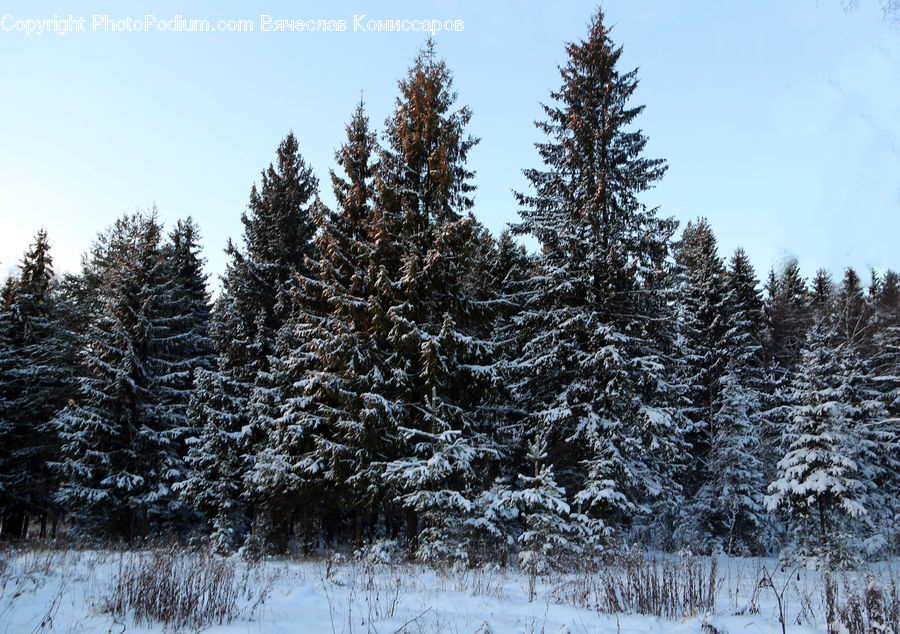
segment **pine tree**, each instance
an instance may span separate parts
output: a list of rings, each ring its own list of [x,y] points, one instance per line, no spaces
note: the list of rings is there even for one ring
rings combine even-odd
[[[125,216],[97,240],[88,266],[99,281],[96,303],[82,353],[83,373],[80,379],[80,394],[59,415],[56,421],[63,444],[61,460],[56,465],[62,479],[57,498],[66,505],[81,530],[114,538],[132,539],[147,534],[151,527],[169,523],[178,505],[170,487],[184,472],[177,440],[184,418],[163,405],[176,377],[171,371],[181,359],[166,359],[169,315],[164,308],[170,301],[172,286],[161,251],[161,230],[154,213]]]
[[[444,61],[436,58],[432,42],[428,42],[399,86],[400,94],[393,116],[386,121],[385,146],[380,158],[376,199],[372,214],[374,243],[368,264],[376,280],[376,314],[382,317],[377,332],[387,412],[399,413],[390,426],[400,432],[395,456],[385,464],[386,479],[398,492],[397,500],[406,513],[406,533],[410,546],[425,558],[463,555],[467,546],[465,515],[471,512],[474,497],[492,480],[488,459],[492,454],[494,419],[481,409],[500,382],[490,340],[477,336],[490,307],[468,291],[475,251],[482,229],[468,211],[472,206],[472,173],[466,167],[467,154],[477,141],[464,131],[472,115],[468,108],[453,110],[456,95],[452,90],[452,77]]]
[[[184,393],[192,390],[194,373],[198,368],[209,369],[213,368],[214,352],[209,334],[210,310],[210,295],[207,288],[207,277],[203,270],[205,262],[201,254],[199,226],[189,217],[178,222],[169,236],[169,241],[162,246],[162,253],[166,270],[165,275],[170,280],[171,290],[168,304],[163,308],[168,314],[169,322],[165,324],[168,336],[163,342],[164,352],[182,364],[171,369],[178,373],[178,390]],[[188,398],[181,396],[173,400],[183,410],[187,405]]]
[[[830,273],[823,269],[818,269],[811,282],[808,301],[810,311],[812,318],[831,319],[830,312],[833,308],[835,289]]]
[[[879,435],[872,423],[880,418],[877,402],[867,396],[864,366],[855,348],[846,337],[842,323],[856,292],[853,276],[849,276],[837,300],[820,306],[807,336],[795,384],[787,453],[779,462],[776,480],[770,485],[766,505],[771,510],[782,510],[788,515],[795,530],[796,545],[801,551],[834,559],[844,559],[851,555],[852,542],[874,508],[872,495],[880,472],[876,456]],[[821,282],[816,288],[826,288]]]
[[[622,49],[614,46],[599,10],[592,20],[587,41],[568,45],[569,60],[561,70],[564,86],[552,95],[556,104],[544,107],[548,120],[537,125],[550,139],[537,145],[547,171],[532,169],[524,171],[536,193],[518,196],[523,221],[516,230],[536,236],[543,248],[533,294],[522,317],[522,327],[531,338],[517,366],[523,371],[516,387],[533,413],[528,422],[548,440],[548,457],[560,484],[594,518],[598,534],[625,527],[631,518],[649,513],[655,503],[671,497],[677,489],[673,477],[681,451],[680,428],[669,406],[674,398],[665,375],[670,368],[664,355],[668,314],[662,286],[674,221],[661,219],[641,204],[637,198],[665,173],[664,161],[642,157],[647,138],[632,126],[644,107],[628,105],[637,85],[636,71],[622,73],[617,68]]]
[[[518,475],[522,486],[515,494],[513,498],[522,509],[523,531],[517,538],[521,548],[518,554],[520,568],[530,576],[530,599],[534,599],[534,577],[556,569],[570,570],[578,565],[577,558],[588,553],[592,540],[589,529],[589,523],[586,517],[572,512],[566,500],[566,491],[556,483],[551,466],[543,462],[547,459],[546,446],[537,439],[530,444],[527,459],[533,466],[533,476]]]
[[[338,152],[338,161],[348,178],[333,177],[340,210],[319,215],[319,253],[313,283],[304,286],[323,300],[324,313],[294,328],[293,352],[285,357],[295,373],[297,393],[282,406],[281,420],[297,465],[316,465],[332,498],[325,507],[314,507],[313,512],[335,514],[332,506],[351,501],[339,522],[352,522],[355,536],[380,517],[389,533],[398,534],[403,517],[409,548],[425,558],[463,554],[466,540],[465,518],[489,473],[483,473],[492,421],[479,410],[497,381],[489,341],[479,337],[487,302],[469,295],[474,251],[484,231],[467,212],[472,205],[466,155],[476,141],[464,133],[471,115],[466,107],[455,111],[450,72],[428,43],[401,84],[396,110],[386,124],[385,144],[373,162],[376,146],[360,108],[348,128],[348,141]]]
[[[746,322],[747,332],[755,339],[757,344],[761,346],[765,321],[764,305],[752,265],[746,253],[742,248],[738,248],[733,255],[728,267],[727,276],[729,290],[734,294],[734,304],[743,314],[740,318]],[[762,353],[759,358],[762,362]]]
[[[316,225],[315,250],[318,260],[308,259],[309,274],[298,280],[297,306],[278,334],[271,372],[272,379],[282,392],[272,413],[272,423],[264,449],[258,454],[248,482],[251,492],[256,491],[258,508],[265,504],[269,525],[260,531],[260,547],[283,551],[295,520],[300,520],[304,547],[310,547],[320,529],[331,535],[342,530],[344,517],[352,516],[356,538],[361,539],[364,522],[369,524],[377,478],[370,476],[370,449],[381,441],[344,413],[353,409],[352,387],[343,382],[339,370],[344,362],[357,369],[366,353],[345,324],[365,315],[365,272],[360,269],[361,251],[367,243],[366,221],[374,192],[374,154],[378,146],[360,101],[347,129],[347,139],[334,156],[346,174],[347,180],[332,172],[331,181],[340,210],[332,211],[319,204],[311,214]]]
[[[872,310],[864,295],[859,277],[852,268],[847,268],[837,299],[839,308],[836,326],[838,335],[846,345],[861,353],[866,350],[871,330]]]
[[[683,268],[680,303],[682,336],[684,383],[688,388],[686,414],[692,424],[686,438],[691,447],[688,467],[683,476],[684,493],[688,502],[682,509],[682,529],[692,525],[683,540],[695,548],[708,548],[716,529],[712,518],[714,499],[709,499],[709,487],[714,476],[710,472],[713,460],[711,453],[714,439],[718,433],[715,417],[718,407],[722,379],[725,373],[729,351],[724,340],[729,326],[725,269],[717,253],[715,237],[705,219],[688,223],[676,248],[676,262]]]
[[[66,305],[54,286],[55,281],[47,234],[42,229],[36,235],[34,244],[24,255],[17,277],[11,278],[4,291],[0,312],[0,517],[3,539],[17,539],[25,536],[30,518],[37,517],[41,523],[41,535],[46,535],[47,521],[51,516],[55,524],[58,508],[52,497],[56,483],[48,465],[58,452],[58,442],[51,421],[69,395],[71,345],[62,320]]]
[[[878,400],[884,417],[876,426],[881,436],[877,459],[883,468],[877,487],[883,501],[879,516],[882,531],[893,549],[900,547],[900,532],[896,528],[900,523],[900,435],[900,276],[890,270],[872,285],[872,325],[869,382],[870,389]]]
[[[203,271],[204,261],[200,253],[200,236],[198,227],[190,217],[178,222],[161,249],[163,275],[169,284],[164,297],[160,302],[156,328],[154,334],[154,360],[151,366],[155,377],[151,388],[156,400],[156,415],[159,420],[167,420],[168,438],[175,445],[181,472],[169,474],[175,483],[174,490],[187,476],[187,467],[182,463],[187,453],[187,439],[196,436],[200,430],[192,425],[188,410],[198,388],[194,378],[198,372],[208,372],[213,366],[215,358],[212,341],[209,335],[210,319],[210,298],[206,285],[206,276]],[[185,530],[187,517],[182,517],[185,508],[179,501],[173,499],[172,520],[181,520],[181,525],[171,527]]]
[[[511,384],[515,374],[514,366],[528,337],[519,327],[519,319],[527,301],[534,258],[528,255],[523,246],[516,243],[511,231],[505,229],[496,240],[485,231],[473,259],[474,268],[469,284],[469,295],[483,302],[488,308],[482,326],[477,330],[478,336],[492,343],[494,360],[500,365],[497,369],[497,386],[480,405],[481,411],[494,420],[493,446],[496,453],[494,480],[475,500],[468,519],[473,563],[488,561],[505,561],[512,545],[509,540],[522,533],[516,500],[522,480],[518,476],[531,477],[533,464],[527,457],[530,442],[533,438],[529,431],[525,412]]]
[[[227,553],[240,545],[249,522],[246,504],[242,498],[244,476],[246,469],[246,444],[243,432],[246,421],[247,396],[252,388],[251,384],[240,383],[233,379],[219,356],[218,365],[212,370],[198,368],[195,373],[195,390],[189,403],[188,414],[194,433],[186,439],[188,471],[184,479],[175,485],[175,489],[183,500],[206,517],[212,525],[211,543],[213,550],[220,553]],[[221,300],[216,305],[216,311],[228,310]]]
[[[740,252],[736,256],[736,272],[726,270],[716,251],[716,242],[709,225],[703,219],[687,225],[676,253],[676,259],[684,269],[681,296],[682,349],[686,351],[684,382],[690,387],[687,414],[693,425],[687,439],[691,444],[690,464],[684,475],[685,501],[676,533],[684,547],[703,552],[725,549],[728,553],[753,551],[757,548],[757,532],[762,520],[761,500],[764,487],[759,456],[759,426],[763,388],[758,332],[754,332],[754,316],[759,320],[760,301],[756,293],[752,271]]]
[[[771,481],[777,478],[779,472],[777,464],[789,450],[792,440],[795,374],[806,339],[806,335],[812,315],[805,281],[801,278],[797,261],[793,258],[787,260],[777,273],[774,269],[770,272],[766,287],[767,295],[765,303],[765,326],[763,338],[763,347],[769,386],[769,406],[767,418],[770,429],[768,436],[772,441],[771,454],[767,462],[767,478]]]
[[[223,280],[223,290],[214,307],[210,332],[218,359],[211,375],[198,371],[197,382],[201,386],[191,407],[193,426],[201,431],[191,443],[187,460],[192,471],[179,487],[184,498],[196,504],[214,523],[214,549],[226,550],[241,542],[253,510],[242,497],[256,454],[264,452],[282,396],[270,365],[279,331],[303,302],[301,280],[308,275],[307,259],[314,256],[312,208],[317,204],[317,180],[301,156],[295,136],[291,132],[278,147],[277,162],[262,173],[260,188],[252,187],[248,211],[241,216],[244,227],[244,250],[229,242],[226,252],[232,257]],[[266,495],[256,490],[248,499],[258,503]],[[210,498],[215,494],[226,496],[216,500]],[[261,516],[260,521],[268,524],[268,518]]]
[[[760,455],[759,417],[761,408],[759,394],[743,380],[741,361],[736,359],[728,368],[721,380],[715,415],[715,433],[712,440],[709,469],[711,477],[704,484],[696,498],[707,501],[706,507],[711,509],[713,550],[720,548],[726,553],[745,555],[760,551],[760,532],[765,519],[762,504],[766,485]],[[744,362],[748,351],[744,348]]]
[[[729,312],[729,326],[726,339],[729,350],[729,358],[723,378],[719,412],[721,435],[730,458],[726,454],[726,463],[718,470],[727,480],[729,495],[724,496],[728,529],[725,545],[726,552],[772,551],[777,540],[776,531],[762,504],[766,484],[770,481],[769,472],[774,470],[780,433],[769,416],[771,396],[762,343],[764,323],[763,303],[752,266],[743,250],[737,249],[726,272]]]
[[[800,275],[798,261],[792,258],[786,261],[778,274],[773,270],[770,274],[766,288],[768,295],[766,308],[767,322],[766,352],[773,373],[781,380],[792,372],[799,361],[809,321],[806,284]]]

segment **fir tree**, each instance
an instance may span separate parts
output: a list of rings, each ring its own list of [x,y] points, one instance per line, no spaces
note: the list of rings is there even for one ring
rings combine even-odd
[[[246,442],[245,435],[247,396],[253,385],[236,382],[219,357],[217,366],[211,370],[198,368],[195,373],[195,390],[189,403],[188,414],[194,433],[186,439],[188,471],[185,479],[175,485],[175,489],[186,503],[201,513],[210,521],[212,529],[211,544],[214,551],[226,553],[239,546],[249,523],[248,511],[242,497],[244,476],[246,469]],[[220,300],[216,305],[216,310],[228,310]]]
[[[66,505],[81,529],[128,540],[147,534],[151,528],[170,521],[178,506],[170,488],[184,473],[177,438],[183,430],[183,415],[165,405],[182,359],[167,357],[169,316],[164,307],[171,301],[172,281],[167,276],[161,250],[161,230],[154,213],[125,216],[97,240],[88,266],[99,281],[95,311],[85,338],[80,394],[59,415],[56,422],[63,443],[61,460],[57,464],[62,480],[57,498]]]
[[[734,470],[725,467],[724,475],[734,479],[729,490],[736,493],[728,499],[729,513],[726,547],[727,552],[773,550],[778,541],[777,529],[764,511],[762,499],[777,459],[781,430],[777,428],[769,414],[771,403],[771,384],[766,370],[763,346],[764,319],[763,302],[752,266],[743,250],[737,249],[726,272],[729,312],[729,328],[726,338],[729,349],[729,359],[723,379],[723,395],[719,416],[726,417],[734,411],[738,414],[730,425],[727,421],[722,425],[725,443],[732,442],[736,445],[730,449],[738,460]]]
[[[729,352],[725,341],[729,323],[725,272],[723,264],[717,253],[716,241],[705,218],[694,222],[689,222],[676,249],[676,262],[684,269],[680,304],[681,316],[684,384],[688,386],[686,414],[692,425],[685,439],[691,444],[689,465],[683,477],[684,492],[689,502],[683,509],[682,525],[694,524],[694,530],[688,531],[686,542],[695,547],[708,545],[715,528],[711,523],[707,485],[711,484],[712,448],[714,438],[717,434],[715,415],[719,405],[720,383],[724,375]]]
[[[70,394],[71,333],[66,331],[62,319],[66,305],[54,286],[54,273],[46,231],[41,230],[36,235],[34,244],[24,255],[17,277],[11,278],[4,291],[0,312],[0,518],[3,538],[16,539],[26,536],[29,518],[40,518],[42,537],[46,532],[48,516],[55,522],[58,508],[52,497],[56,483],[48,465],[58,451],[58,441],[51,421]]]
[[[401,434],[394,458],[385,464],[386,479],[397,489],[399,503],[406,513],[406,531],[411,547],[427,558],[459,555],[466,546],[464,516],[472,511],[472,501],[492,477],[486,466],[492,451],[494,419],[481,409],[500,382],[490,340],[477,336],[489,309],[483,300],[471,295],[468,286],[481,227],[467,211],[472,207],[470,178],[474,175],[466,167],[467,154],[477,141],[464,132],[472,114],[467,108],[453,109],[456,97],[445,62],[436,58],[432,42],[428,42],[399,86],[400,94],[393,116],[386,121],[385,147],[381,154],[376,199],[372,214],[374,243],[369,262],[376,279],[377,314],[383,315],[378,334],[388,411],[398,411],[395,429]]]
[[[871,307],[864,296],[860,278],[852,268],[847,268],[845,273],[837,299],[839,309],[836,325],[838,335],[846,345],[861,353],[867,349],[871,323]]]
[[[900,276],[889,269],[882,278],[872,285],[872,308],[869,384],[880,405],[884,417],[876,426],[881,436],[878,450],[879,460],[883,470],[877,484],[883,504],[878,515],[886,538],[894,549],[900,548],[900,532],[896,528],[900,519],[900,431]]]
[[[181,393],[191,392],[193,385],[193,375],[197,368],[212,369],[214,354],[209,333],[210,309],[210,295],[207,288],[207,277],[203,270],[205,262],[201,254],[199,227],[190,217],[178,222],[169,236],[169,240],[162,248],[166,277],[170,280],[171,290],[169,301],[163,309],[169,313],[169,321],[166,325],[168,337],[163,343],[165,350],[173,359],[181,362],[181,366],[173,369],[178,373],[177,382]],[[189,399],[182,396],[173,400],[184,410]]]
[[[792,258],[786,261],[778,274],[773,270],[770,274],[766,289],[768,293],[766,309],[767,323],[766,352],[772,371],[780,379],[789,376],[798,362],[805,340],[805,334],[809,321],[806,284],[800,275],[798,261]]]
[[[589,547],[595,536],[590,536],[589,523],[586,517],[572,512],[566,500],[566,491],[556,483],[551,466],[544,462],[547,457],[546,448],[539,439],[530,444],[526,459],[533,464],[533,476],[519,475],[522,487],[512,498],[521,506],[524,529],[518,538],[520,549],[518,556],[520,566],[530,577],[530,599],[534,599],[534,577],[556,569],[570,570],[578,565],[577,558],[590,552]]]
[[[262,173],[260,188],[252,187],[248,211],[241,216],[244,229],[244,250],[229,242],[226,252],[232,257],[223,280],[223,290],[214,307],[210,332],[218,359],[212,376],[199,371],[197,381],[202,386],[191,409],[196,418],[191,421],[200,434],[192,441],[188,456],[191,473],[179,487],[184,498],[198,504],[215,524],[214,549],[225,550],[242,541],[244,528],[254,509],[239,498],[245,490],[244,480],[254,463],[256,454],[264,451],[282,395],[269,367],[279,331],[290,318],[302,294],[301,279],[308,275],[307,259],[314,255],[312,209],[317,203],[317,180],[301,156],[295,136],[291,132],[278,147],[277,162]],[[257,491],[248,499],[258,502],[265,494]],[[227,497],[215,501],[207,499],[215,492]],[[221,478],[234,478],[224,483]]]
[[[200,430],[192,425],[188,410],[197,390],[196,373],[211,371],[215,358],[212,341],[209,334],[210,320],[210,298],[206,285],[206,276],[203,271],[204,261],[200,253],[200,242],[199,228],[191,218],[178,221],[168,240],[161,248],[163,274],[169,284],[165,297],[161,302],[154,335],[155,351],[152,367],[155,377],[151,389],[154,393],[158,419],[170,419],[168,437],[175,444],[178,456],[183,460],[187,453],[187,439],[196,436]],[[185,508],[174,499],[173,520],[188,520],[178,516]],[[174,475],[175,487],[187,477],[187,468],[181,463],[182,472]],[[188,525],[182,524],[171,528],[185,529]]]
[[[523,221],[516,230],[536,236],[543,248],[533,296],[522,317],[522,326],[530,339],[517,366],[522,372],[517,389],[533,413],[529,422],[548,440],[548,458],[562,487],[595,518],[597,534],[626,526],[630,519],[649,513],[655,503],[673,496],[677,488],[672,477],[681,452],[680,429],[669,407],[674,397],[665,376],[670,368],[663,354],[670,335],[665,330],[667,303],[662,287],[674,221],[660,219],[637,198],[665,173],[664,161],[643,157],[647,138],[632,126],[644,107],[628,105],[637,85],[636,71],[619,72],[620,49],[613,44],[599,10],[592,20],[587,41],[568,45],[569,60],[561,70],[563,87],[551,95],[556,103],[544,107],[548,120],[537,125],[550,139],[537,145],[547,170],[530,169],[524,172],[536,193],[518,196]]]
[[[792,420],[795,401],[793,383],[805,342],[811,314],[806,283],[801,277],[796,259],[791,258],[786,261],[777,273],[773,268],[766,285],[765,322],[763,346],[769,383],[768,392],[770,396],[767,418],[771,429],[769,436],[773,440],[772,454],[769,459],[767,477],[771,480],[778,477],[778,463],[789,449],[793,424]]]
[[[839,315],[850,309],[838,302],[818,312],[808,334],[797,374],[786,453],[779,462],[776,480],[770,485],[766,505],[771,510],[781,510],[788,516],[795,530],[796,546],[803,552],[839,559],[848,557],[852,538],[856,537],[873,508],[872,494],[880,471],[876,459],[878,431],[870,424],[879,417],[877,402],[868,398],[861,360],[841,332]],[[853,290],[852,284],[842,289],[849,297]]]
[[[756,339],[757,344],[761,345],[765,320],[764,305],[752,265],[746,253],[742,248],[737,248],[730,261],[727,273],[728,288],[734,295],[733,303],[742,314],[741,319],[746,322],[747,333]]]
[[[759,426],[764,386],[758,332],[753,331],[760,318],[760,303],[752,271],[740,252],[736,255],[732,271],[727,272],[716,251],[715,239],[708,224],[702,220],[687,225],[677,251],[677,260],[685,270],[681,302],[685,379],[690,388],[687,414],[694,424],[687,438],[691,443],[691,459],[684,478],[686,502],[682,510],[677,532],[683,545],[692,549],[707,552],[723,549],[730,553],[756,551],[758,530],[762,521],[761,500],[764,486],[759,455]]]
[[[361,101],[347,127],[347,139],[334,156],[346,175],[347,181],[332,171],[331,181],[340,210],[334,212],[320,205],[311,214],[318,230],[315,239],[316,260],[308,259],[309,274],[299,279],[294,311],[278,333],[270,376],[280,391],[265,446],[258,455],[247,486],[257,500],[258,509],[265,509],[268,525],[259,529],[259,546],[282,551],[297,519],[300,523],[305,547],[314,543],[318,527],[331,534],[341,530],[344,517],[352,517],[356,537],[361,540],[363,525],[370,522],[377,479],[371,475],[371,448],[382,441],[344,413],[353,409],[352,387],[343,382],[339,370],[344,363],[361,370],[365,351],[345,324],[365,317],[366,277],[361,268],[361,251],[367,243],[367,219],[374,191],[374,156],[377,146]]]

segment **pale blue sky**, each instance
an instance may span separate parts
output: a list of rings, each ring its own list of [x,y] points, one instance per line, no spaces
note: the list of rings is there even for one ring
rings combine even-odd
[[[228,237],[238,238],[250,189],[289,129],[296,131],[303,154],[319,176],[325,202],[332,201],[327,173],[353,107],[363,90],[372,121],[381,129],[396,97],[396,86],[425,37],[418,33],[353,33],[353,17],[463,19],[464,31],[436,35],[438,50],[454,72],[460,102],[474,110],[471,132],[483,140],[471,154],[471,167],[478,171],[475,214],[496,233],[517,217],[511,190],[526,187],[520,170],[537,165],[535,118],[541,118],[540,104],[560,83],[557,66],[565,61],[564,42],[582,38],[595,5],[589,2],[440,1],[422,2],[245,3],[1,3],[0,15],[22,20],[84,15],[89,32],[58,36],[0,32],[0,273],[9,271],[40,226],[48,228],[58,269],[74,270],[96,234],[124,212],[157,205],[165,222],[191,214],[201,225],[210,272],[216,276],[226,267],[222,251]],[[650,139],[647,154],[668,159],[670,172],[644,200],[683,222],[702,214],[710,219],[724,255],[743,245],[761,277],[787,253],[797,255],[806,276],[822,265],[838,275],[849,264],[860,270],[900,266],[900,26],[883,21],[876,0],[862,0],[855,11],[843,13],[840,0],[748,0],[740,1],[606,0],[603,6],[615,40],[624,46],[624,68],[640,66],[637,102],[647,105],[639,124]],[[254,20],[255,33],[91,33],[93,14],[139,18],[147,12],[162,20],[174,17]],[[260,14],[281,18],[346,19],[351,28],[345,33],[260,33]]]

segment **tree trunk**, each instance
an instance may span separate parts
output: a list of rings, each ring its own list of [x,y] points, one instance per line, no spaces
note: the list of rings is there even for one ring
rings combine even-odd
[[[819,518],[819,523],[821,542],[824,548],[827,544],[826,523],[825,510],[821,495],[817,499],[818,512]]]
[[[413,509],[407,509],[406,511],[407,549],[411,555],[416,552],[418,544],[418,519],[416,511]]]

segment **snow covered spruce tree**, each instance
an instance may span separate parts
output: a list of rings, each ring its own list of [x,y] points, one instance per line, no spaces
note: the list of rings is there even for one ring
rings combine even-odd
[[[551,465],[546,464],[546,445],[539,438],[530,444],[526,459],[533,464],[533,476],[519,475],[521,487],[511,496],[521,509],[524,529],[518,538],[520,549],[518,556],[520,567],[530,576],[529,597],[532,601],[535,593],[535,577],[555,569],[570,570],[578,565],[577,558],[585,553],[587,545],[594,541],[590,532],[590,522],[586,516],[571,511],[565,490],[557,484]]]
[[[518,195],[522,220],[516,231],[534,235],[543,246],[534,292],[520,320],[530,339],[517,366],[522,372],[517,388],[531,414],[529,425],[548,442],[548,460],[570,501],[592,517],[595,534],[602,537],[627,528],[632,520],[648,515],[657,504],[674,501],[678,490],[674,475],[683,452],[682,427],[670,406],[674,403],[669,361],[664,352],[672,341],[666,327],[670,320],[664,288],[670,239],[677,225],[641,204],[637,197],[665,173],[664,161],[642,156],[647,139],[633,124],[644,107],[628,104],[637,86],[636,71],[622,72],[617,68],[622,49],[614,45],[599,10],[591,21],[588,39],[568,46],[569,61],[561,68],[563,84],[545,110],[548,120],[537,125],[550,138],[537,146],[546,168],[524,171],[535,193]]]
[[[810,319],[807,304],[807,290],[805,282],[800,275],[799,265],[796,259],[792,258],[785,262],[778,272],[771,270],[766,287],[768,296],[765,308],[767,317],[766,352],[772,371],[779,381],[790,375],[799,361]]]
[[[168,290],[160,304],[157,334],[155,370],[158,375],[155,387],[158,416],[179,419],[170,437],[177,446],[177,453],[182,459],[186,457],[189,439],[196,437],[200,431],[192,422],[189,410],[198,386],[196,379],[197,372],[209,372],[215,365],[215,354],[210,334],[210,297],[207,287],[207,277],[203,270],[204,262],[201,252],[199,226],[189,217],[178,221],[161,249],[163,274],[168,284]],[[174,504],[171,529],[180,531],[195,528],[197,516],[188,512],[189,507],[179,501]],[[187,472],[186,466],[173,487],[175,491]]]
[[[760,300],[755,294],[755,281],[740,253],[736,254],[733,271],[728,273],[717,254],[715,238],[707,222],[702,219],[688,224],[677,249],[677,261],[682,268],[680,302],[685,384],[689,386],[686,414],[692,423],[686,438],[690,444],[690,459],[683,480],[686,503],[681,509],[676,535],[682,547],[701,552],[725,551],[731,553],[757,550],[757,531],[763,519],[761,503],[764,487],[759,456],[759,424],[765,385],[763,380],[757,326],[760,319]]]
[[[683,382],[687,387],[686,416],[690,422],[685,438],[691,450],[688,465],[681,478],[686,504],[681,507],[676,536],[681,546],[709,552],[720,529],[714,517],[718,491],[713,488],[715,476],[711,471],[713,459],[712,450],[718,430],[716,416],[728,352],[725,345],[725,337],[728,327],[727,291],[723,264],[717,253],[715,237],[705,218],[687,223],[675,252],[681,280],[679,291],[679,323],[682,333],[682,360]]]
[[[513,392],[514,366],[528,340],[528,333],[520,327],[519,321],[528,296],[535,291],[530,281],[535,264],[535,256],[527,253],[523,246],[517,243],[511,231],[506,228],[496,240],[487,234],[480,242],[481,248],[474,258],[475,266],[471,293],[489,304],[489,318],[479,330],[479,336],[493,341],[493,356],[503,383],[492,393],[493,399],[482,404],[482,411],[495,421],[494,444],[496,454],[494,480],[475,500],[470,522],[475,530],[472,539],[472,550],[492,559],[500,559],[512,549],[523,547],[520,540],[516,546],[515,538],[522,535],[527,526],[521,492],[527,481],[534,463],[528,456],[534,442],[538,441],[528,428],[527,414]],[[553,478],[551,465],[543,464],[549,469],[548,480]]]
[[[403,80],[394,114],[386,121],[385,148],[380,152],[371,207],[360,217],[349,196],[323,238],[335,243],[335,232],[351,235],[348,246],[321,253],[322,290],[332,308],[331,323],[315,334],[321,365],[306,385],[316,396],[314,415],[333,442],[323,454],[334,477],[350,472],[341,496],[363,493],[354,511],[372,522],[377,511],[390,534],[405,532],[410,549],[425,558],[448,556],[464,548],[464,522],[485,479],[491,421],[478,410],[496,386],[489,343],[474,336],[485,307],[468,293],[467,281],[472,265],[471,248],[482,229],[469,214],[472,173],[466,169],[466,157],[475,140],[464,133],[471,114],[466,107],[455,111],[450,72],[428,42]],[[361,171],[355,176],[347,169],[363,158],[357,147],[357,160],[341,163],[348,173],[348,191],[361,191]],[[348,150],[355,135],[351,125]]]
[[[418,55],[405,78],[399,82],[400,92],[393,115],[387,120],[372,218],[374,243],[369,264],[376,280],[377,349],[381,359],[383,410],[393,420],[399,441],[391,460],[384,464],[385,479],[396,492],[396,510],[404,510],[408,543],[424,559],[467,555],[468,523],[475,497],[490,479],[494,423],[487,406],[500,387],[490,341],[477,336],[490,309],[469,287],[474,251],[483,230],[468,210],[472,207],[473,173],[466,167],[467,154],[478,141],[464,131],[472,115],[468,107],[455,110],[452,77],[444,61],[437,58],[430,40]]]
[[[878,506],[875,485],[881,471],[876,452],[880,439],[878,431],[871,423],[883,419],[877,400],[870,398],[863,362],[852,334],[862,323],[855,317],[845,319],[860,309],[862,297],[855,274],[849,273],[837,297],[827,297],[828,285],[820,274],[814,287],[820,291],[812,295],[813,317],[794,382],[794,400],[784,443],[788,450],[778,464],[777,479],[769,485],[768,509],[781,511],[787,515],[794,530],[794,546],[800,553],[824,557],[831,561],[848,559],[858,552],[861,539],[871,535],[870,513]]]
[[[280,392],[270,373],[270,357],[274,353],[276,334],[295,308],[295,296],[300,292],[298,278],[306,274],[306,258],[313,254],[313,225],[310,209],[316,202],[318,182],[301,156],[295,136],[290,132],[277,149],[277,162],[262,173],[260,188],[252,187],[248,211],[241,216],[244,229],[244,250],[229,242],[226,252],[232,257],[223,280],[223,291],[214,306],[210,331],[217,357],[215,370],[197,372],[198,389],[191,405],[192,425],[200,431],[189,447],[187,462],[191,468],[189,476],[178,486],[182,496],[212,521],[214,549],[227,550],[241,543],[254,511],[248,499],[265,506],[265,486],[257,487],[249,497],[242,497],[245,487],[244,479],[253,465],[255,455],[264,448],[274,424],[272,415],[277,409]],[[260,522],[269,522],[264,513]]]
[[[66,308],[63,299],[54,286],[54,273],[46,231],[41,230],[36,235],[34,243],[24,255],[17,275],[9,279],[0,302],[0,522],[2,539],[17,539],[25,536],[30,518],[39,518],[42,537],[46,532],[48,518],[56,522],[59,507],[52,498],[57,484],[47,464],[57,456],[59,442],[51,421],[70,395],[71,364],[73,351],[71,333],[66,332],[61,317]]]
[[[889,269],[883,277],[874,279],[870,292],[872,296],[872,328],[869,372],[871,388],[881,404],[885,418],[878,426],[882,437],[879,449],[880,463],[884,469],[876,485],[885,503],[879,514],[883,532],[890,546],[896,552],[900,547],[900,469],[900,275]]]
[[[724,499],[721,504],[725,518],[724,550],[730,553],[771,552],[778,540],[778,531],[763,507],[765,488],[770,479],[766,476],[768,464],[774,465],[774,433],[769,414],[771,397],[762,344],[764,318],[763,303],[753,269],[744,251],[737,248],[726,271],[726,285],[728,292],[729,319],[726,340],[730,353],[723,378],[718,415],[722,419],[718,450],[722,460],[717,470],[721,475],[718,485]]]
[[[184,384],[185,360],[175,353],[175,343],[181,338],[176,325],[182,318],[172,310],[178,296],[161,240],[161,229],[154,212],[125,215],[97,240],[85,268],[86,274],[98,280],[93,310],[83,342],[80,392],[56,418],[63,452],[56,466],[62,479],[57,498],[65,505],[80,530],[93,535],[131,540],[168,527],[179,516],[180,506],[170,487],[185,475],[179,443],[186,429]]]
[[[203,270],[205,262],[201,254],[200,235],[199,227],[191,217],[177,221],[161,251],[166,277],[170,285],[170,291],[163,309],[169,321],[165,324],[166,336],[161,342],[162,355],[171,357],[174,393],[169,397],[172,406],[185,410],[194,386],[193,376],[197,368],[210,369],[214,362],[214,352],[209,334],[210,320],[210,295],[207,289],[207,277]]]
[[[321,205],[314,210],[316,260],[309,260],[310,273],[298,281],[306,308],[294,311],[279,332],[272,370],[274,380],[284,390],[266,446],[258,455],[250,477],[256,487],[269,489],[268,501],[285,520],[271,527],[260,545],[273,551],[286,549],[296,521],[302,548],[316,546],[322,533],[335,538],[346,537],[349,523],[357,541],[377,517],[380,477],[373,472],[373,463],[386,457],[379,447],[389,442],[394,430],[368,427],[365,419],[356,418],[358,404],[355,389],[361,383],[356,373],[365,374],[368,350],[353,326],[367,319],[371,283],[361,263],[370,243],[367,222],[373,199],[377,144],[361,101],[347,127],[347,138],[334,155],[346,177],[330,173],[338,210],[334,212]]]
[[[765,287],[767,294],[764,310],[766,316],[763,342],[767,368],[771,385],[771,423],[783,434],[785,427],[789,425],[789,410],[792,398],[791,379],[799,363],[810,321],[807,286],[805,281],[800,275],[799,265],[796,259],[790,258],[777,270],[771,270]]]

